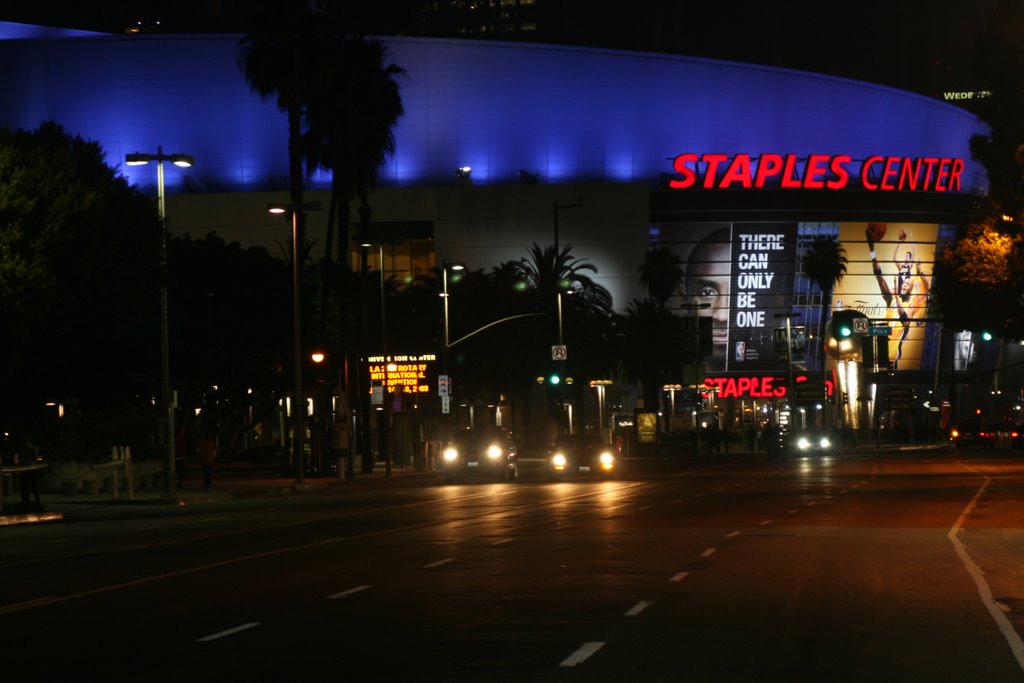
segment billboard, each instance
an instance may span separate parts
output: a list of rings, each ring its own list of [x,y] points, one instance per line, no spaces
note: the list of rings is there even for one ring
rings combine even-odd
[[[713,322],[712,357],[703,359],[708,372],[773,372],[778,370],[775,348],[775,328],[785,325],[785,315],[791,310],[796,246],[797,223],[695,223],[662,225],[659,242],[681,258],[685,272],[682,310],[687,315],[710,316]]]
[[[784,340],[787,313],[797,314],[790,319],[794,369],[801,371],[821,364],[819,352],[810,350],[825,329],[820,317],[820,298],[813,296],[819,289],[798,272],[797,259],[818,236],[836,236],[847,257],[846,274],[833,290],[830,312],[846,309],[859,310],[878,326],[889,324],[893,331],[889,341],[890,367],[897,370],[916,370],[934,367],[934,340],[926,346],[927,317],[940,225],[916,223],[851,222],[817,223],[771,222],[662,223],[658,230],[658,243],[678,255],[686,275],[680,289],[681,303],[674,306],[680,316],[710,316],[713,324],[712,354],[703,358],[708,373],[777,373],[787,361]],[[955,366],[967,368],[974,354],[969,338],[957,339]]]
[[[915,370],[931,365],[923,362],[926,323],[939,226],[934,224],[867,222],[852,222],[839,224],[839,240],[845,250],[848,261],[846,274],[833,292],[832,310],[853,309],[860,311],[877,324],[890,324],[893,329],[889,342],[890,368],[896,370]]]

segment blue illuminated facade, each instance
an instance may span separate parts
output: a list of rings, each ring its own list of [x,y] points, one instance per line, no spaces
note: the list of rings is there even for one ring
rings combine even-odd
[[[452,184],[455,167],[470,165],[474,185],[519,184],[521,169],[547,183],[644,183],[653,188],[665,187],[674,156],[685,152],[827,154],[962,158],[966,191],[984,184],[979,167],[970,159],[967,140],[983,126],[968,112],[933,99],[880,86],[809,73],[687,57],[555,46],[413,38],[386,38],[391,61],[407,71],[400,88],[406,112],[395,131],[396,152],[379,174],[382,188]],[[48,118],[103,145],[113,165],[135,150],[187,150],[201,160],[194,173],[199,186],[215,192],[257,191],[286,187],[285,119],[272,100],[263,100],[249,89],[237,66],[238,35],[139,35],[117,36],[71,35],[0,40],[0,69],[5,85],[0,124],[32,129]],[[130,181],[146,188],[154,183],[151,171],[123,168]],[[183,176],[169,174],[168,192],[178,191]],[[326,178],[312,178],[313,186],[327,187]]]

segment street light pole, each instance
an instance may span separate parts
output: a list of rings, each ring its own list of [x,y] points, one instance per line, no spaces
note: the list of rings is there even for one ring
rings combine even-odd
[[[293,455],[295,462],[295,472],[296,482],[300,485],[304,483],[304,454],[303,443],[304,439],[306,403],[304,397],[302,385],[301,316],[301,246],[299,242],[299,227],[304,210],[319,210],[322,206],[317,202],[311,202],[299,205],[268,204],[268,212],[277,215],[290,212],[292,237],[293,336],[294,360],[292,413],[293,423]]]
[[[165,155],[159,146],[156,154],[138,153],[127,154],[125,158],[126,166],[144,165],[152,161],[157,162],[157,175],[158,209],[161,227],[159,248],[160,308],[161,340],[161,409],[164,425],[162,442],[164,446],[164,496],[173,497],[176,491],[174,467],[175,441],[174,407],[172,399],[170,376],[169,325],[168,281],[168,270],[167,253],[168,231],[166,217],[164,172],[163,161],[169,161],[180,167],[189,167],[195,164],[195,158],[191,155],[180,153]]]
[[[785,323],[787,354],[786,353],[788,382],[786,397],[791,409],[795,398],[793,375],[792,340],[791,331],[791,321],[792,317],[800,316],[799,312],[789,311],[783,313],[776,313],[774,318],[785,318]]]
[[[703,382],[703,378],[698,376],[698,373],[703,366],[702,362],[703,358],[701,353],[700,334],[699,316],[698,311],[711,308],[711,303],[707,302],[694,302],[689,304],[683,303],[680,308],[688,309],[693,311],[692,320],[693,320],[694,340],[693,356],[692,356],[694,371],[694,384],[695,388],[699,393],[699,387]],[[701,455],[701,435],[700,412],[698,411],[696,424],[694,426],[696,437],[695,441],[696,443],[697,457]]]
[[[449,264],[445,261],[442,265],[443,331],[443,349],[442,362],[443,373],[448,379],[448,398],[449,404],[448,421],[448,437],[450,442],[453,435],[453,419],[450,406],[451,406],[452,383],[449,373],[449,354],[450,340],[448,286],[448,270],[461,271],[465,269],[464,265],[460,263]]]

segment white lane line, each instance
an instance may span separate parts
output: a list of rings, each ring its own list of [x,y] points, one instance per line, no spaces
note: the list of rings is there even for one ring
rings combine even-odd
[[[725,538],[733,538],[737,536],[741,535],[742,531],[734,531],[725,535]]]
[[[814,506],[817,504],[813,501],[806,503],[807,508],[808,507]]]
[[[650,505],[645,505],[647,506],[642,506],[638,508],[638,511],[647,510],[652,508],[652,506]]]
[[[681,582],[687,575],[688,577],[688,572],[679,572],[673,576],[668,580],[671,582]]]
[[[605,645],[605,642],[586,642],[571,655],[560,663],[559,667],[574,667],[588,659]]]
[[[670,504],[673,504],[682,502],[683,499],[679,498],[677,498],[670,501]]]
[[[702,497],[706,494],[702,493],[699,493],[694,497],[698,498]]]
[[[706,558],[710,557],[711,556],[716,552],[716,548],[712,547],[707,549],[701,553],[701,557]]]
[[[220,516],[215,516],[207,518],[203,521],[211,522],[209,521],[216,521],[228,518],[225,514]]]
[[[208,642],[232,635],[240,632],[260,625],[260,622],[253,622],[241,625],[234,628],[200,638],[195,642]]]
[[[766,519],[759,523],[759,525],[764,526],[766,526],[772,524],[774,520],[770,519]]]
[[[426,569],[435,568],[446,564],[454,561],[454,558],[445,558],[447,559],[440,560],[436,562],[425,565],[421,568]]]
[[[626,612],[625,612],[624,616],[637,616],[648,607],[653,604],[653,601],[640,601]]]
[[[795,510],[790,510],[786,513],[792,515],[797,513],[797,510],[793,509]]]
[[[492,547],[506,544],[511,542],[514,540],[511,538],[506,538],[498,540],[492,543],[491,544]]]
[[[1019,666],[1024,670],[1024,643],[1012,624],[1007,618],[1001,607],[992,594],[991,589],[984,577],[983,571],[971,558],[957,536],[961,531],[964,523],[984,493],[991,482],[991,478],[985,477],[984,482],[974,497],[969,503],[947,535],[968,572],[974,580],[983,604],[999,628]]]
[[[362,585],[357,587],[331,595],[328,599],[333,599],[344,598],[367,589],[371,587],[368,585]]]

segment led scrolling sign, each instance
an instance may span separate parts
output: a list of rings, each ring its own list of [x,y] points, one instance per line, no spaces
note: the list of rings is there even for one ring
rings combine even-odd
[[[765,153],[758,156],[746,154],[712,154],[682,153],[673,158],[673,169],[679,176],[668,181],[670,189],[740,189],[763,188],[844,190],[858,181],[861,188],[871,191],[929,192],[960,192],[964,162],[961,158],[870,156],[862,161],[847,155],[812,154],[806,155]]]

